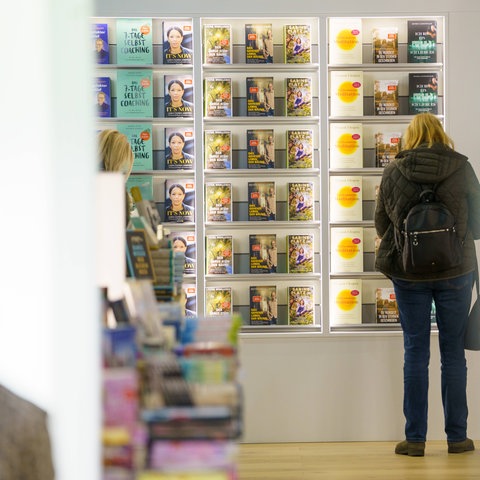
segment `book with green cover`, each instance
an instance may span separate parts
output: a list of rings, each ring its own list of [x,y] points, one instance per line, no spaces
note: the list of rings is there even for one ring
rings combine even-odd
[[[154,200],[153,195],[153,179],[152,175],[130,175],[127,181],[126,186],[128,192],[130,192],[133,187],[139,187],[141,194],[143,200]]]
[[[140,18],[134,19],[122,18],[117,20],[116,25],[117,49],[117,64],[122,65],[149,65],[153,64],[153,51],[152,40],[153,36],[152,23],[152,19],[148,18]]]
[[[121,118],[149,118],[153,117],[153,74],[152,70],[129,70],[122,69],[117,71],[117,116]]]
[[[123,124],[117,124],[117,129],[127,137],[131,146],[134,156],[134,161],[132,171],[136,171],[153,170],[153,165],[152,128],[152,124],[146,123],[141,123]]]

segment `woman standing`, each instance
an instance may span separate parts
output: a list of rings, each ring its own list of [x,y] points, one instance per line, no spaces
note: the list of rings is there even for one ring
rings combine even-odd
[[[465,156],[455,151],[453,141],[447,136],[438,118],[429,113],[422,113],[415,116],[406,131],[402,144],[403,148],[394,161],[385,167],[378,194],[375,216],[375,226],[381,241],[376,259],[376,269],[392,279],[397,300],[404,339],[404,401],[403,408],[406,421],[405,431],[406,439],[396,446],[395,453],[413,456],[423,456],[427,432],[428,390],[428,370],[430,354],[430,314],[433,300],[435,302],[441,360],[441,384],[446,433],[449,453],[459,453],[474,450],[474,444],[467,436],[467,419],[468,413],[466,393],[467,370],[464,349],[464,335],[470,306],[474,271],[476,264],[474,240],[480,238],[480,185],[472,167]],[[459,266],[442,271],[417,274],[406,273],[402,266],[401,255],[395,243],[395,229],[399,228],[409,209],[419,201],[418,194],[423,184],[436,185],[436,195],[456,217],[458,238],[464,239],[463,260]]]

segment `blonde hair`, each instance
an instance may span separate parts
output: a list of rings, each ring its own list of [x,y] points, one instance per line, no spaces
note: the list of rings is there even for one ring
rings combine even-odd
[[[103,170],[113,172],[125,172],[127,179],[130,174],[133,166],[134,156],[129,142],[126,136],[117,130],[107,129],[100,132],[98,138],[98,152],[100,164],[100,168]]]
[[[454,149],[454,142],[445,132],[443,126],[437,117],[430,113],[420,113],[415,116],[407,128],[402,140],[402,149],[408,150],[416,148],[423,144],[427,144],[428,147],[432,147],[433,143],[442,144]]]

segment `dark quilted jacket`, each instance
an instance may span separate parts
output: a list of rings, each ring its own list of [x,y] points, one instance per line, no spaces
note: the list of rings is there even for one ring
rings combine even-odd
[[[474,270],[476,262],[474,239],[480,239],[480,185],[472,167],[465,156],[443,145],[438,144],[430,148],[421,146],[413,150],[406,150],[399,153],[394,161],[385,167],[378,194],[375,215],[375,226],[381,241],[376,258],[375,268],[387,276],[420,281],[453,278]],[[403,220],[411,207],[418,202],[418,195],[421,189],[418,184],[438,184],[436,191],[438,198],[449,208],[456,218],[458,236],[465,239],[463,263],[459,266],[442,272],[422,274],[407,274],[403,269],[400,255],[396,248],[394,236],[394,225],[401,226]]]

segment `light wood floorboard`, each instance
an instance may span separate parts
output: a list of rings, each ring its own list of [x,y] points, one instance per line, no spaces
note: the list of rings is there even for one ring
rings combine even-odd
[[[446,441],[427,441],[424,457],[411,457],[393,454],[396,442],[295,443],[263,444],[240,444],[238,459],[239,480],[345,480],[349,479],[372,480],[480,480],[480,440],[474,443],[479,450],[458,454],[448,454]]]

